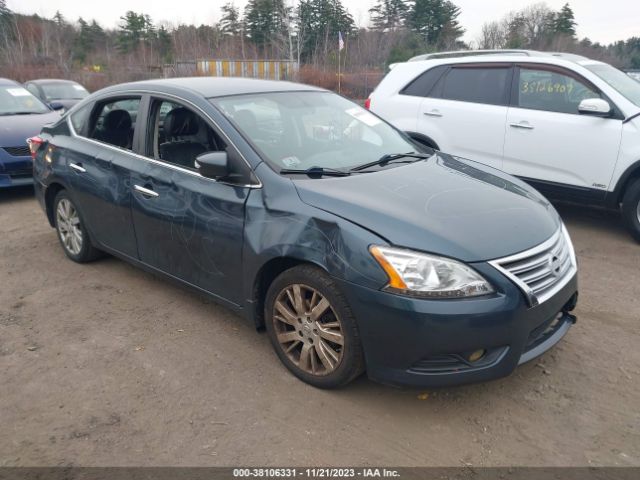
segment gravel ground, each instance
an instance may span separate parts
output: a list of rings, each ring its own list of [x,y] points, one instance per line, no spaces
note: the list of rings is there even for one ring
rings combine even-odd
[[[580,300],[577,310],[578,322],[559,345],[539,359],[521,367],[508,378],[484,384],[426,392],[381,386],[363,377],[341,391],[319,391],[298,381],[282,367],[265,336],[224,308],[111,257],[82,267],[66,259],[30,189],[0,193],[0,466],[267,465],[343,465],[446,466],[549,465],[553,466],[640,465],[640,247],[625,233],[617,216],[609,213],[564,206],[558,207],[570,230],[580,262]]]

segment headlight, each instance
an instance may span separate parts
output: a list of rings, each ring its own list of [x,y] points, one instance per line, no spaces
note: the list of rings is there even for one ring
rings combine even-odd
[[[470,297],[489,294],[494,292],[492,285],[474,270],[461,262],[441,257],[408,250],[381,246],[370,246],[370,252],[387,274],[389,278],[388,290],[403,294],[429,298],[451,298]]]

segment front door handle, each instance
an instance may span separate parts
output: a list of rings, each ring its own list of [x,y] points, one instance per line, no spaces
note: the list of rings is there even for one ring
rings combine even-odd
[[[82,164],[70,163],[69,166],[73,169],[80,173],[85,173],[86,171],[87,170],[80,165]]]
[[[423,113],[425,116],[438,117],[443,117],[443,115],[439,110],[435,109],[427,112],[423,112]]]
[[[150,189],[145,188],[139,185],[134,185],[134,189],[141,194],[146,197],[153,198],[157,197],[160,195],[158,193]]]
[[[518,123],[512,123],[509,125],[513,128],[516,128],[530,130],[532,130],[536,127],[534,127],[527,122],[522,122]]]

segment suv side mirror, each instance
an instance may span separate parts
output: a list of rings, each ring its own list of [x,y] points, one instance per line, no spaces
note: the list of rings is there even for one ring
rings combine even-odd
[[[207,152],[200,155],[196,158],[195,165],[201,175],[207,178],[218,179],[226,177],[229,175],[228,157],[226,152],[215,151],[217,152]]]
[[[608,117],[611,113],[611,107],[609,103],[605,100],[598,98],[589,98],[581,101],[578,107],[578,110],[580,114],[596,116],[603,117]]]

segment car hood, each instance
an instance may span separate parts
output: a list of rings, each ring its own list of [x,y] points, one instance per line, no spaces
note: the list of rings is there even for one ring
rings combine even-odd
[[[53,111],[41,114],[0,116],[0,147],[24,146],[27,138],[37,135],[45,124],[54,122],[60,119],[60,114]]]
[[[303,202],[346,219],[375,233],[394,245],[438,254],[470,262],[495,259],[528,249],[545,241],[557,231],[561,222],[554,208],[536,191],[522,182],[492,168],[445,154],[438,153],[428,160],[375,172],[336,178],[295,180],[294,183]]]

